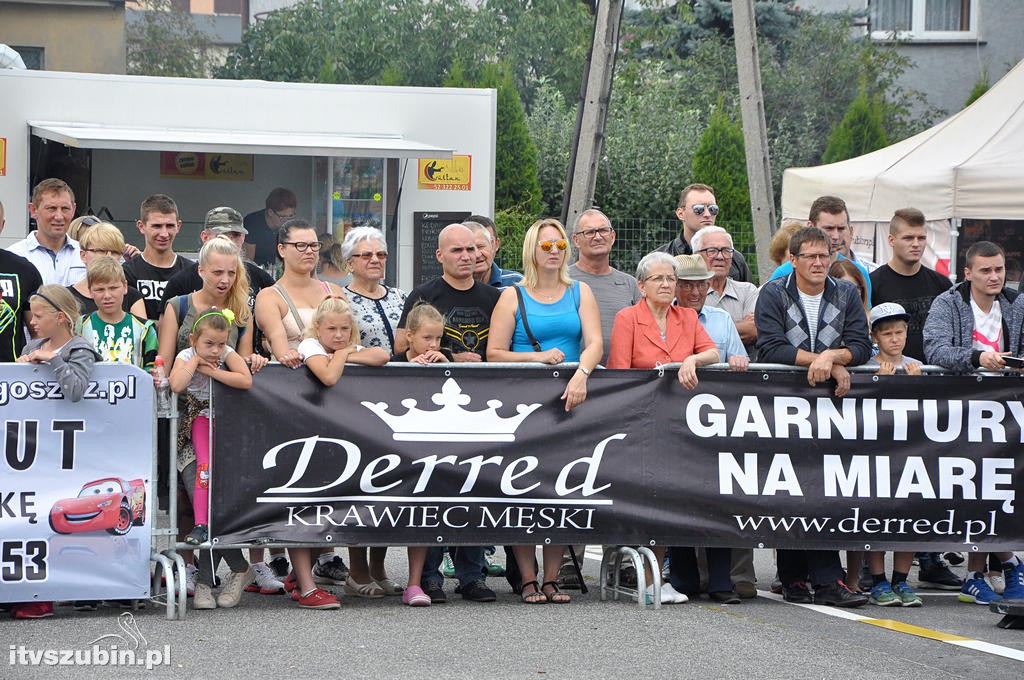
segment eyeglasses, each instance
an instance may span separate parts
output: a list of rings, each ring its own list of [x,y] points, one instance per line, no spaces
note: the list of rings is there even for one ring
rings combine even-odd
[[[317,252],[321,250],[322,244],[318,241],[314,241],[312,242],[282,242],[282,245],[293,245],[298,252],[305,252],[308,250],[312,250],[313,252]]]
[[[384,251],[367,251],[369,252],[355,253],[350,257],[362,259],[365,263],[376,256],[377,259],[382,261],[387,259],[388,253]]]
[[[653,275],[644,279],[645,282],[652,282],[658,285],[667,284],[674,285],[678,280],[676,276],[672,275]]]
[[[802,253],[796,255],[796,257],[810,263],[823,262],[828,262],[831,258],[831,254],[813,253]]]
[[[708,280],[693,281],[689,280],[679,280],[678,287],[684,291],[688,291],[697,290],[702,292],[710,287],[710,284]]]
[[[123,251],[114,250],[112,249],[90,248],[81,248],[86,252],[108,255],[116,257],[120,257],[123,255]]]
[[[274,217],[283,222],[294,218],[296,213],[288,214],[282,214],[270,208],[270,212]]]
[[[699,216],[703,215],[706,209],[712,216],[718,216],[720,208],[717,204],[712,204],[708,205],[702,204],[694,204],[691,209],[695,215]]]
[[[600,228],[587,229],[574,232],[574,235],[583,237],[591,240],[595,237],[599,235],[606,238],[613,230],[609,227],[602,227]]]
[[[550,252],[552,248],[556,248],[560,251],[565,251],[568,245],[567,241],[564,239],[560,239],[556,241],[542,241],[537,244],[544,252]]]
[[[706,254],[712,258],[720,255],[724,257],[731,256],[735,251],[735,249],[731,247],[709,247],[698,250],[697,253]]]

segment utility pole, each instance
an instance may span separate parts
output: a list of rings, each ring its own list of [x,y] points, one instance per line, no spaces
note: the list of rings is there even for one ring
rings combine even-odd
[[[594,29],[590,52],[584,72],[577,114],[577,121],[565,186],[561,219],[569,231],[577,216],[592,205],[604,138],[604,134],[617,50],[619,29],[624,0],[599,0],[597,4]]]
[[[761,282],[767,281],[772,271],[772,264],[767,255],[771,236],[776,227],[773,190],[772,186],[756,34],[756,23],[752,0],[733,0],[734,34],[745,151],[759,278]]]

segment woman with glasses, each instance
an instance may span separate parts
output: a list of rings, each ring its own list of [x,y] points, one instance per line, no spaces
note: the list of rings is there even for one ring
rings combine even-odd
[[[96,257],[108,255],[119,261],[127,250],[121,231],[111,223],[99,222],[80,232],[80,256],[86,266]],[[88,287],[87,278],[83,277],[80,281],[68,288],[78,301],[83,315],[88,315],[98,310]],[[143,296],[138,289],[128,285],[127,293],[124,297],[122,305],[123,310],[131,313],[143,320],[147,318]]]
[[[373,227],[365,226],[355,228],[348,232],[341,246],[341,256],[352,276],[352,280],[345,288],[354,312],[358,320],[361,336],[361,344],[366,347],[382,347],[391,354],[395,353],[395,335],[407,296],[406,292],[383,284],[388,256],[388,249],[383,232]]]
[[[309,323],[316,308],[324,297],[333,295],[345,298],[344,290],[335,284],[319,280],[315,275],[321,244],[314,228],[304,220],[296,218],[285,222],[278,232],[277,252],[283,263],[282,277],[272,286],[264,289],[257,295],[255,304],[256,320],[266,338],[265,342],[277,361],[291,368],[302,366],[302,358],[297,349],[305,328]]]
[[[358,323],[361,344],[365,347],[382,347],[390,355],[394,354],[394,340],[407,295],[404,291],[383,284],[388,254],[387,244],[383,232],[373,227],[364,226],[351,229],[340,246],[340,260],[347,265],[352,281],[345,287],[353,313]],[[388,577],[384,563],[388,547],[369,547],[369,562],[366,547],[349,547],[350,591],[358,596],[403,595],[404,589]]]
[[[568,240],[563,226],[555,219],[543,219],[534,223],[525,234],[523,249],[524,281],[504,289],[492,314],[486,359],[493,362],[537,362],[546,364],[579,363],[561,397],[568,412],[586,400],[588,377],[601,358],[603,350],[598,305],[588,285],[568,278]],[[516,546],[512,549],[522,578],[520,596],[524,602],[534,604],[571,602],[570,596],[560,591],[556,582],[565,545],[545,545],[543,549],[544,566],[543,583],[538,583],[535,562],[536,546]]]
[[[654,252],[645,256],[638,264],[636,275],[642,298],[639,303],[618,312],[613,326],[607,367],[622,369],[651,369],[666,364],[682,362],[676,376],[684,388],[693,390],[698,384],[696,368],[720,361],[718,349],[699,321],[696,310],[672,304],[680,272],[680,266],[676,259],[664,252]],[[663,583],[661,591],[661,603],[683,603],[689,599],[686,595],[677,591],[671,583]],[[719,590],[732,591],[731,584],[728,580],[729,569],[727,564],[725,570],[726,584],[718,584]],[[653,547],[659,564],[663,561],[666,547]],[[653,585],[649,585],[647,593],[648,600],[653,602]],[[648,564],[647,571],[647,582],[652,584],[653,575]],[[730,552],[725,549],[726,561]],[[685,549],[692,554],[693,548]]]

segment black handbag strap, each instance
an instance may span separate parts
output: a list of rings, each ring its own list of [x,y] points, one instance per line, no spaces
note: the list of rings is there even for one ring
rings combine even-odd
[[[514,287],[516,291],[518,303],[518,306],[524,329],[534,351],[539,352],[541,351],[541,346],[532,333],[528,323],[523,294],[521,286],[515,285]]]

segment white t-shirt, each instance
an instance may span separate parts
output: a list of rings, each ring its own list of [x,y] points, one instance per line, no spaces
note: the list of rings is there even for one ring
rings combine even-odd
[[[328,352],[316,338],[305,338],[299,344],[296,350],[303,358],[304,363],[310,358],[316,356],[324,356],[329,359],[333,356],[333,352]],[[360,351],[366,348],[360,345],[356,345],[354,351]]]
[[[813,352],[815,346],[820,307],[823,296],[823,292],[816,295],[809,295],[799,291],[801,302],[804,309],[809,330],[811,351]]]
[[[211,386],[212,380],[209,376],[196,371],[193,375],[186,389],[186,391],[199,401],[209,401],[211,394]],[[176,359],[185,362],[189,361],[195,354],[193,347],[188,347],[176,354]],[[224,355],[218,364],[218,368],[223,368],[227,355],[235,351],[232,347],[226,346]],[[209,409],[203,409],[199,414],[209,417],[212,415]]]
[[[997,301],[993,301],[990,311],[986,313],[978,306],[972,296],[970,303],[974,318],[974,330],[972,338],[972,348],[981,351],[990,351],[999,352],[1003,351],[1004,344],[1002,334],[1002,325],[1001,306]]]

